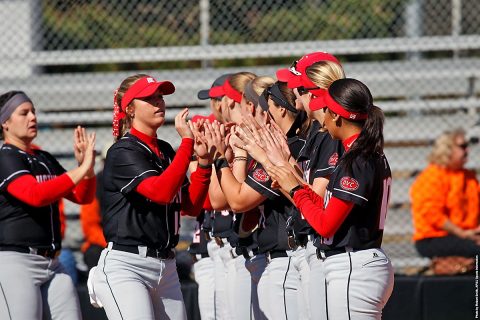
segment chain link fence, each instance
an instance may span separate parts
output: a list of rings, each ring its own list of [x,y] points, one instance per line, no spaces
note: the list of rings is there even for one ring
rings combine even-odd
[[[391,206],[386,225],[384,246],[393,259],[398,272],[404,272],[427,265],[429,261],[419,257],[411,241],[413,229],[408,191],[416,175],[427,165],[426,158],[432,142],[441,132],[454,127],[463,127],[474,142],[478,134],[477,123],[480,87],[480,2],[475,0],[308,0],[304,1],[290,0],[180,0],[174,1],[129,0],[1,0],[0,8],[0,92],[17,89],[26,90],[36,104],[41,129],[36,143],[55,154],[68,169],[74,166],[71,143],[72,129],[77,123],[96,129],[99,149],[111,143],[112,92],[126,76],[142,71],[158,78],[173,80],[178,91],[165,99],[169,107],[167,125],[159,130],[159,136],[177,146],[179,140],[172,125],[176,107],[191,106],[194,113],[209,114],[207,105],[196,98],[197,91],[208,87],[219,74],[246,70],[261,75],[273,76],[278,68],[286,66],[305,53],[322,50],[336,54],[344,65],[347,76],[357,78],[370,87],[378,105],[384,109],[387,117],[385,128],[386,150],[394,175],[394,182]],[[78,223],[69,219],[68,246],[78,247],[82,237]],[[477,169],[480,149],[474,144],[470,149],[469,167]],[[78,207],[67,203],[67,214],[78,215]],[[190,227],[184,229],[186,237]]]

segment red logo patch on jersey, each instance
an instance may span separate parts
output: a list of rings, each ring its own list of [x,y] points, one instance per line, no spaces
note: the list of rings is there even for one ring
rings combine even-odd
[[[338,153],[334,153],[329,159],[328,161],[328,165],[332,166],[336,166],[336,165],[338,161]]]
[[[266,172],[266,171],[260,168],[254,171],[253,176],[254,179],[260,182],[264,182],[268,181],[270,177],[269,176]]]
[[[353,191],[358,189],[359,185],[358,181],[351,177],[346,176],[348,177],[344,177],[340,180],[340,184],[343,190]]]

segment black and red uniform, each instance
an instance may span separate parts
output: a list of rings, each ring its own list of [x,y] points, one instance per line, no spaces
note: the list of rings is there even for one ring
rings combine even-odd
[[[103,215],[104,234],[107,242],[114,242],[113,249],[128,251],[129,247],[146,246],[150,249],[169,251],[176,246],[179,240],[180,216],[181,212],[190,215],[198,215],[204,202],[210,179],[211,169],[199,168],[191,175],[192,185],[183,173],[190,162],[193,145],[193,139],[184,138],[175,158],[175,151],[167,142],[147,136],[132,128],[131,132],[126,134],[109,149],[104,168],[104,181],[106,210]],[[149,184],[140,185],[141,182],[154,176],[159,180],[148,180]],[[187,202],[189,195],[194,202]],[[176,166],[184,170],[175,170]]]
[[[304,180],[311,186],[316,178],[328,178],[333,172],[337,164],[339,158],[343,155],[344,149],[341,141],[333,140],[328,133],[319,131],[321,126],[319,122],[315,120],[312,123],[305,145],[300,154],[297,160],[304,173]],[[288,222],[288,233],[293,236],[297,245],[306,245],[307,236],[315,233],[303,216],[297,210]]]
[[[0,250],[5,251],[16,251],[26,253],[32,252],[30,248],[35,248],[39,254],[52,257],[61,249],[61,233],[58,200],[64,197],[78,203],[84,203],[92,200],[95,193],[95,179],[85,179],[75,186],[72,180],[65,174],[66,170],[61,166],[55,158],[46,151],[35,149],[30,152],[26,152],[6,142],[0,149]]]

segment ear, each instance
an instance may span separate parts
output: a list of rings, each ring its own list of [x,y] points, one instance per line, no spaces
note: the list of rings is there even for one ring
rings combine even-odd
[[[255,106],[252,102],[248,102],[247,104],[249,109],[250,110],[248,110],[250,114],[255,115]]]
[[[6,123],[3,123],[2,126],[3,131],[8,131],[8,127]]]
[[[227,97],[227,104],[230,109],[233,109],[235,106],[235,101],[232,99]]]
[[[287,114],[287,109],[283,107],[278,108],[280,109],[280,113],[282,117],[285,117]]]
[[[337,114],[331,111],[330,112],[332,119],[332,121],[335,122],[336,126],[339,127],[342,125],[342,118]]]

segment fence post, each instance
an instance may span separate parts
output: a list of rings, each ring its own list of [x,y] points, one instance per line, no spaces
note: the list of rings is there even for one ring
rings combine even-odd
[[[200,0],[200,45],[203,46],[207,46],[209,43],[210,21],[209,8],[209,0]],[[206,68],[210,66],[210,61],[208,60],[202,60],[202,68]]]

